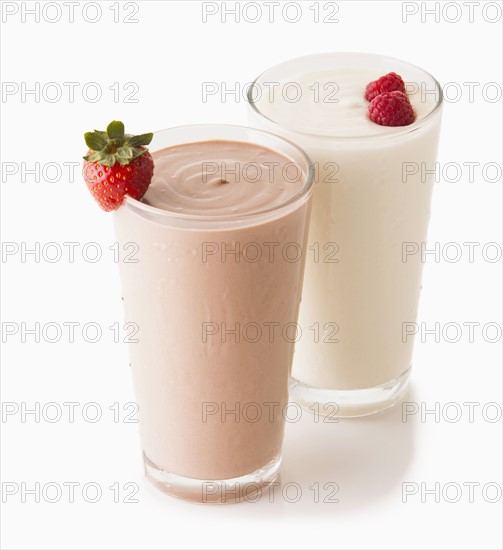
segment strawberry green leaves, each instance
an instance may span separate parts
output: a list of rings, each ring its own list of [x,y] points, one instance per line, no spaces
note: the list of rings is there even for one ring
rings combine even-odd
[[[86,144],[91,150],[98,151],[102,150],[106,146],[108,142],[106,138],[104,138],[102,134],[98,132],[88,132],[84,134],[84,137]]]
[[[120,121],[112,121],[108,126],[106,132],[110,139],[123,140],[125,133],[125,129],[124,124]]]
[[[144,146],[148,145],[151,141],[153,137],[153,133],[137,135],[125,134],[125,129],[124,124],[120,121],[112,121],[108,126],[106,131],[100,131],[88,132],[84,134],[85,141],[90,150],[89,154],[83,157],[87,162],[96,162],[104,166],[113,167],[117,162],[121,165],[127,165],[134,159],[144,154],[147,150]]]
[[[130,146],[134,147],[142,145],[149,145],[153,137],[153,133],[146,133],[148,134],[144,134],[135,136],[128,136],[127,142]]]

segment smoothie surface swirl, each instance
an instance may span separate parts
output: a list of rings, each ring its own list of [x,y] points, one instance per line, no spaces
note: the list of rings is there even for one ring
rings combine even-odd
[[[300,191],[306,179],[306,175],[298,164],[286,156],[260,145],[236,141],[216,140],[190,143],[168,147],[152,153],[155,166],[152,182],[143,199],[144,203],[160,209],[177,213],[203,215],[219,215],[250,214],[282,205]]]
[[[393,66],[383,68],[342,66],[333,69],[307,72],[297,77],[291,75],[283,81],[279,81],[269,94],[263,82],[260,97],[255,103],[256,107],[264,116],[285,128],[295,131],[323,136],[340,137],[362,137],[372,135],[386,135],[404,129],[381,126],[374,123],[369,119],[368,112],[369,103],[365,97],[366,85],[387,72],[394,70]],[[407,95],[416,114],[416,123],[429,114],[434,108],[437,102],[434,81],[415,82],[408,74],[402,74],[405,83]]]

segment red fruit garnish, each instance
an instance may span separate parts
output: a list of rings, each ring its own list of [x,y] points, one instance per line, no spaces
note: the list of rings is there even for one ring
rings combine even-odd
[[[149,144],[154,136],[150,133],[136,136],[124,133],[124,124],[119,121],[112,121],[108,126],[106,131],[99,131],[89,132],[84,135],[85,140],[90,150],[84,158],[84,178],[89,189],[101,208],[106,211],[116,210],[121,206],[126,194],[136,199],[141,199],[147,190],[153,176],[154,164],[153,160],[145,145]]]
[[[372,121],[383,126],[406,126],[412,124],[415,119],[415,113],[407,96],[403,93],[399,91],[393,91],[380,94],[371,101],[368,108],[369,116]]]
[[[391,72],[368,84],[365,91],[365,100],[371,101],[380,94],[393,91],[399,91],[405,94],[406,92],[404,81],[398,74]]]

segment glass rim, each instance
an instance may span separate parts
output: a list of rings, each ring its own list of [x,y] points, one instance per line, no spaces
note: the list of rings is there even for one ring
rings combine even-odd
[[[443,104],[444,95],[441,85],[433,75],[419,66],[401,59],[390,56],[365,52],[345,51],[338,52],[324,52],[302,56],[287,60],[268,68],[257,76],[249,87],[247,93],[247,98],[249,106],[257,115],[270,123],[276,128],[280,128],[294,134],[310,138],[321,139],[328,141],[349,140],[355,141],[357,140],[390,139],[417,131],[424,123],[429,121],[440,109]],[[420,71],[433,80],[438,93],[438,97],[432,110],[418,121],[408,126],[404,126],[402,130],[397,130],[392,133],[366,134],[349,136],[320,134],[298,130],[290,126],[284,125],[266,116],[258,107],[252,96],[252,92],[260,79],[269,72],[276,70],[287,63],[291,62],[331,56],[334,55],[347,55],[368,56],[395,61],[402,63]],[[396,129],[400,127],[393,127]]]
[[[204,129],[209,130],[213,128],[221,130],[227,129],[231,130],[252,132],[272,137],[287,144],[297,152],[306,164],[307,170],[303,174],[304,182],[301,188],[293,195],[283,202],[275,206],[246,213],[218,214],[200,214],[177,212],[156,207],[145,203],[128,195],[124,197],[126,205],[133,209],[137,209],[156,216],[172,218],[187,221],[194,221],[211,223],[217,221],[225,221],[234,222],[243,221],[279,211],[309,196],[313,188],[315,171],[313,162],[302,148],[288,139],[268,131],[246,126],[226,124],[213,124],[193,124],[170,127],[155,131],[154,138],[161,133],[187,129],[191,130]],[[225,138],[231,141],[241,141],[237,138]],[[206,139],[197,139],[190,143],[197,143]],[[224,138],[214,138],[219,141]],[[155,153],[155,149],[149,152]],[[285,156],[280,150],[279,152]]]

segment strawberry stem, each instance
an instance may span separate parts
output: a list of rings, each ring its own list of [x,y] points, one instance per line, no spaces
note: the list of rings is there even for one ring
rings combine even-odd
[[[85,141],[90,150],[89,154],[83,157],[87,162],[96,162],[104,166],[113,167],[117,161],[122,165],[127,165],[134,159],[144,154],[147,150],[145,146],[149,144],[153,137],[153,133],[149,133],[138,135],[125,134],[125,129],[124,124],[120,121],[112,121],[107,127],[106,131],[100,131],[88,132],[84,134]]]

